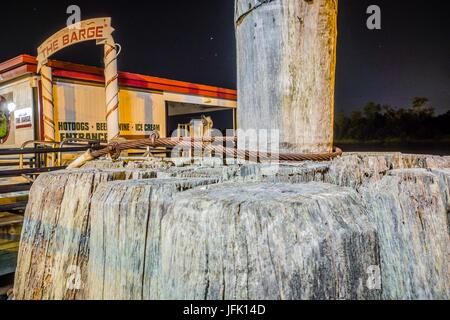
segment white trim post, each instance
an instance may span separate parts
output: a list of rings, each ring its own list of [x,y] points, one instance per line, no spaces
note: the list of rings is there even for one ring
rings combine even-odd
[[[119,121],[119,89],[117,65],[117,49],[114,40],[107,40],[104,46],[105,82],[106,104],[106,113],[107,129],[108,141],[118,138],[120,134]]]

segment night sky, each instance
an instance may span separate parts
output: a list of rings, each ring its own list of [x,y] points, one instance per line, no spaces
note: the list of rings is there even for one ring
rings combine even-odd
[[[236,88],[236,60],[233,15],[234,0],[204,0],[182,1],[178,0],[116,1],[61,1],[27,1],[2,3],[0,19],[0,61],[25,53],[35,55],[37,47],[49,36],[64,26],[67,18],[66,9],[69,4],[78,4],[82,10],[82,19],[105,16],[111,16],[115,30],[114,39],[124,47],[119,60],[119,69],[126,71],[232,88]],[[399,106],[409,106],[412,96],[427,96],[440,114],[450,109],[450,13],[444,0],[371,0],[340,0],[338,62],[336,96],[336,110],[348,112],[354,109],[360,109],[366,102],[371,101]],[[102,66],[102,48],[91,41],[65,50],[53,57],[57,59],[98,66]],[[371,31],[366,28],[366,8],[371,4],[378,4],[382,10],[382,30]]]

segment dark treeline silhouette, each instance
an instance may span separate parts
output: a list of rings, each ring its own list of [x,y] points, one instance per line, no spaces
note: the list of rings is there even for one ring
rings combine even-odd
[[[437,141],[450,141],[450,111],[442,115],[436,115],[433,107],[429,105],[429,101],[427,98],[417,97],[413,98],[411,107],[407,108],[397,108],[387,105],[382,105],[371,102],[366,105],[362,111],[353,111],[350,116],[340,113],[336,114],[335,125],[335,138],[337,141],[358,142],[368,142],[372,141],[385,142],[409,142],[430,140]]]

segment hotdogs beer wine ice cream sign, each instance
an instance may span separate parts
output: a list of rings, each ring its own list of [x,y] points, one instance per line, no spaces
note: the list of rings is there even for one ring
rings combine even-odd
[[[104,142],[108,141],[107,130],[107,126],[106,122],[58,122],[59,140],[60,141],[67,139],[81,139],[98,140]],[[142,138],[152,131],[160,131],[160,124],[144,123],[120,123],[119,126],[122,136],[128,136]]]

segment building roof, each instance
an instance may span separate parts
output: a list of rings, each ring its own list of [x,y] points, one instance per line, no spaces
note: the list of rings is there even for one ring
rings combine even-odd
[[[232,100],[237,100],[237,91],[235,90],[174,80],[125,72],[119,72],[119,82],[120,86],[142,89],[171,92]],[[104,69],[96,67],[53,60],[49,60],[48,66],[52,68],[53,76],[57,78],[63,78],[73,80],[86,81],[100,83],[104,83]],[[7,61],[0,63],[0,82],[7,81],[21,76],[27,74],[37,73],[37,61],[35,57],[28,55],[21,55]]]

